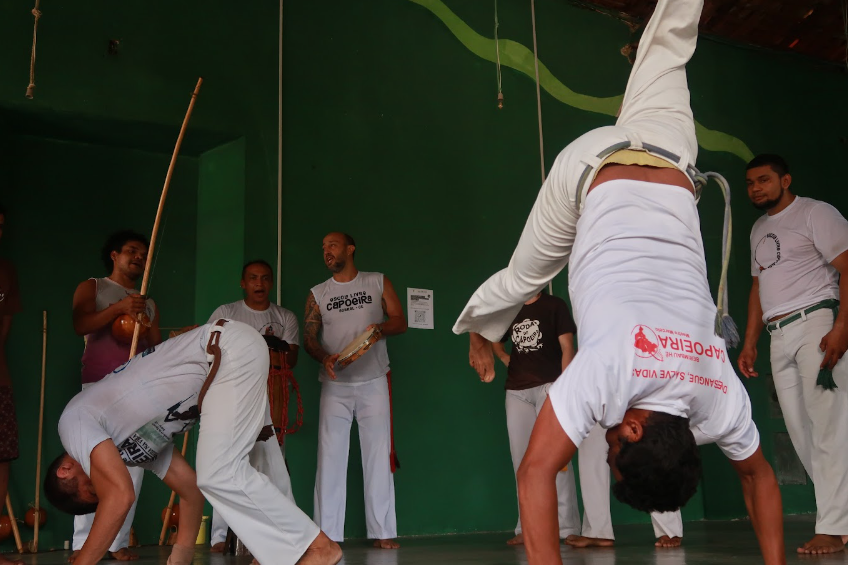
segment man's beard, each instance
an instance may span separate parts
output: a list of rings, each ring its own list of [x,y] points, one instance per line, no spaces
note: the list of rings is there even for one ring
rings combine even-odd
[[[777,205],[784,195],[785,189],[781,189],[780,194],[776,198],[772,199],[768,199],[761,202],[757,203],[752,202],[753,206],[758,209],[763,211],[767,211],[773,209]]]
[[[345,268],[346,262],[342,260],[336,260],[328,266],[329,270],[334,273],[339,273]]]

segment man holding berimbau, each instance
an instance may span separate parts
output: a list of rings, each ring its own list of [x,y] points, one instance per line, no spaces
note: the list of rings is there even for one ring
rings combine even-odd
[[[408,326],[399,300],[390,280],[381,273],[358,271],[354,263],[356,245],[351,235],[333,232],[323,239],[324,263],[333,274],[328,280],[312,288],[307,300],[305,317],[304,344],[308,354],[321,364],[319,376],[322,383],[319,420],[318,464],[315,489],[315,521],[333,541],[343,542],[346,493],[346,479],[351,425],[355,416],[358,424],[363,464],[367,534],[377,548],[398,549],[394,493],[389,361],[384,337],[404,333]],[[356,360],[345,367],[337,365],[340,355],[364,331],[371,333],[371,340],[377,340]]]

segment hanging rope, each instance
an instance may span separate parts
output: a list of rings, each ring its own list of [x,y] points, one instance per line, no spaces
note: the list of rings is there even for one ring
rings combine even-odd
[[[546,178],[544,159],[543,130],[542,125],[542,115],[540,91],[540,85],[538,61],[538,54],[536,28],[535,7],[535,0],[531,0],[531,12],[534,56],[534,63],[536,86],[537,106],[539,141],[540,154],[541,174],[543,184]]]
[[[42,14],[39,9],[40,5],[40,0],[35,0],[35,7],[31,10],[34,17],[33,40],[32,46],[30,68],[30,80],[26,92],[26,97],[31,100],[34,97],[35,81],[35,64],[36,56],[37,34],[37,29],[39,20]]]
[[[544,184],[546,177],[544,158],[544,148],[541,101],[540,90],[540,85],[538,59],[535,10],[535,0],[531,0],[531,11],[534,57],[534,64],[536,87],[537,108],[539,141],[541,176],[542,183]],[[550,295],[553,295],[552,281],[548,282],[548,291]]]
[[[502,91],[502,76],[500,59],[499,46],[498,29],[499,25],[497,7],[497,0],[494,0],[494,35],[496,50],[496,62],[497,82],[498,92],[497,96],[498,108],[502,110],[504,103],[504,97]]]

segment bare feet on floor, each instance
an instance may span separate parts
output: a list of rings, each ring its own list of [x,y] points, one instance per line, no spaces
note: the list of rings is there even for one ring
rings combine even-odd
[[[613,547],[614,543],[612,539],[593,538],[575,535],[571,535],[565,538],[565,544],[576,548],[595,547]]]
[[[306,551],[302,557],[298,560],[296,565],[336,565],[342,558],[342,551],[339,545],[328,538],[322,530]]]
[[[839,552],[845,550],[845,542],[843,536],[820,534],[816,534],[812,539],[797,549],[797,552],[803,554],[826,554]]]
[[[513,546],[520,545],[524,545],[524,539],[523,534],[519,534],[505,542],[509,545]]]
[[[128,548],[122,548],[115,552],[109,552],[112,558],[119,561],[130,561],[139,559],[139,554],[131,552]]]
[[[397,549],[400,547],[399,543],[391,539],[380,539],[374,541],[374,547],[384,549]]]
[[[12,560],[8,559],[1,555],[0,556],[0,565],[24,565],[24,561],[18,560]]]
[[[213,553],[223,553],[225,549],[225,542],[219,542],[214,544],[213,544],[209,550]]]
[[[68,559],[68,563],[74,563],[80,552],[79,550],[74,550]]]
[[[656,540],[655,545],[656,547],[669,548],[679,547],[682,542],[682,538],[678,537],[671,537],[664,535]]]

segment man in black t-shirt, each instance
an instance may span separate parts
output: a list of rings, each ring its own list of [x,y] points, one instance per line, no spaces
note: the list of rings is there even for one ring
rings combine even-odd
[[[524,456],[536,418],[547,396],[548,389],[574,357],[574,337],[576,326],[566,303],[560,298],[540,293],[525,303],[500,343],[494,344],[494,352],[509,369],[506,384],[506,413],[511,455],[516,473]],[[573,469],[568,467],[557,475],[559,531],[562,539],[580,533],[580,522]],[[519,517],[515,537],[506,542],[511,545],[523,545],[523,536]],[[513,343],[511,353],[507,354],[503,345],[510,338]]]

